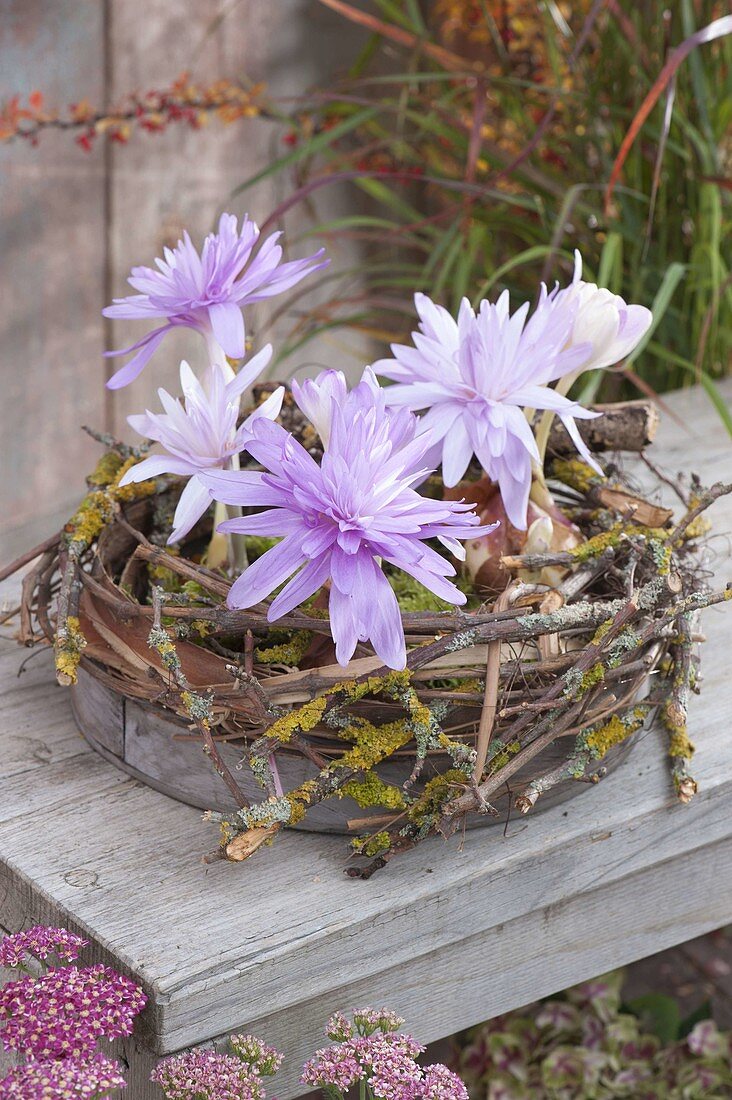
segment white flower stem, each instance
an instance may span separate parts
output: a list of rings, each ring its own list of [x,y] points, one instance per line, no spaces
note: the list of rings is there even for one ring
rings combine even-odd
[[[241,507],[234,505],[226,505],[216,501],[214,517],[214,528],[207,555],[209,567],[215,568],[223,563],[222,544],[222,537],[217,529],[224,520],[238,518],[242,515]],[[225,537],[226,555],[229,565],[237,574],[243,572],[248,566],[245,535],[228,532]],[[235,372],[228,361],[223,349],[211,332],[204,334],[210,366],[220,366],[230,381],[235,377]],[[232,470],[240,469],[238,454],[228,460],[226,468]]]
[[[541,416],[535,434],[542,472],[552,423],[556,414],[550,410],[545,410]],[[566,375],[558,381],[554,388],[556,392],[562,396],[566,396],[574,383],[583,371],[579,370]]]

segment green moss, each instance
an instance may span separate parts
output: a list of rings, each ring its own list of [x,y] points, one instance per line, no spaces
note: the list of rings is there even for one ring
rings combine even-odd
[[[266,552],[278,543],[281,539],[269,537],[252,535],[247,535],[245,541],[248,559],[251,564]]]
[[[431,611],[440,612],[454,609],[451,605],[436,596],[409,575],[403,572],[398,572],[388,576],[389,582],[396,595],[401,610],[407,612]]]
[[[605,676],[605,671],[601,662],[598,662],[583,674],[579,694],[584,694],[593,687],[602,682]]]

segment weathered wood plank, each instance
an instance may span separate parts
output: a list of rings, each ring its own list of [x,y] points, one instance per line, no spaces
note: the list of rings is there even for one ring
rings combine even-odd
[[[715,927],[732,919],[732,746],[728,734],[732,713],[728,667],[732,620],[727,610],[710,609],[704,617],[703,694],[691,704],[690,731],[699,743],[694,769],[701,791],[687,808],[676,803],[668,780],[662,734],[652,729],[618,771],[569,803],[509,825],[448,842],[431,841],[406,854],[366,885],[343,878],[344,840],[288,833],[244,866],[200,864],[209,834],[196,812],[131,782],[87,751],[38,762],[16,748],[4,780],[0,830],[0,920],[12,928],[29,919],[61,919],[91,935],[100,954],[138,977],[152,996],[140,1033],[146,1049],[165,1053],[239,1029],[253,1030],[284,1046],[289,1065],[276,1091],[285,1100],[298,1094],[297,1071],[302,1058],[316,1046],[327,1014],[365,1000],[394,1004],[422,1040],[429,1040]],[[684,430],[664,418],[655,457],[669,469],[693,466],[707,482],[729,470],[729,441],[698,390],[669,399],[685,416]],[[728,575],[732,503],[726,498],[714,507],[717,559],[711,563],[721,581]],[[65,697],[48,694],[46,739],[68,745],[74,729]],[[17,654],[5,649],[0,658],[0,692],[9,683],[17,698]],[[8,724],[9,707],[0,726],[0,762],[17,737]],[[34,684],[44,677],[43,656],[28,669]],[[43,722],[40,695],[33,716]]]
[[[0,317],[0,469],[0,561],[6,560],[60,526],[84,488],[83,478],[99,448],[79,430],[82,422],[103,423],[102,309],[105,251],[104,157],[101,149],[85,155],[66,133],[48,133],[36,149],[19,141],[0,148],[0,291],[3,307]],[[77,0],[5,0],[0,21],[1,50],[0,101],[41,89],[49,106],[82,100],[104,101],[103,3],[81,3]]]

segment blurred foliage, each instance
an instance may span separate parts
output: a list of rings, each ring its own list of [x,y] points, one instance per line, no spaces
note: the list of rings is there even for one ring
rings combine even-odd
[[[596,1100],[626,1097],[630,1100],[688,1100],[705,1097],[716,1100],[732,1095],[731,1035],[720,1032],[704,1010],[683,1021],[675,998],[652,993],[625,1005],[622,1000],[623,975],[621,970],[575,987],[555,997],[496,1018],[471,1030],[457,1042],[454,1067],[465,1080],[472,1100]]]
[[[673,48],[725,13],[715,0],[638,0],[632,4],[621,0],[376,0],[357,11],[342,0],[322,1],[365,28],[364,46],[343,77],[299,101],[284,136],[287,151],[237,189],[239,195],[264,177],[285,173],[292,191],[271,221],[301,201],[315,214],[310,236],[361,241],[365,258],[358,269],[327,272],[328,301],[302,319],[282,354],[286,356],[317,332],[346,324],[384,341],[403,339],[415,323],[411,294],[419,288],[455,310],[463,294],[476,301],[508,287],[517,298],[534,298],[539,280],[568,279],[575,246],[583,253],[586,277],[654,310],[654,329],[619,375],[580,379],[582,398],[627,396],[629,380],[646,392],[673,389],[697,378],[732,425],[713,381],[730,371],[732,291],[730,229],[732,174],[732,37],[695,46],[667,86],[632,146],[609,205],[603,196],[622,141]],[[314,213],[327,208],[328,187],[344,180],[364,195],[351,215],[324,221]]]

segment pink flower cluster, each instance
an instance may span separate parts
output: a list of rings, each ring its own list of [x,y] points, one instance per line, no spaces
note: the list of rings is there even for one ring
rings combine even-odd
[[[422,1069],[416,1059],[425,1049],[410,1036],[396,1033],[403,1021],[392,1012],[367,1008],[353,1013],[352,1023],[340,1012],[328,1021],[327,1034],[338,1041],[320,1050],[303,1066],[302,1084],[325,1089],[330,1094],[343,1094],[358,1082],[365,1082],[368,1094],[375,1100],[468,1100],[467,1090],[461,1079],[441,1063]]]
[[[6,937],[0,944],[0,965],[9,968],[17,968],[32,957],[45,961],[50,955],[71,962],[77,958],[80,950],[89,942],[80,937],[61,928],[37,925],[26,930]]]
[[[241,1058],[207,1049],[197,1049],[166,1058],[157,1065],[150,1078],[162,1088],[165,1100],[264,1100],[264,1090],[257,1074]]]
[[[230,1045],[239,1059],[248,1065],[253,1072],[262,1076],[273,1076],[280,1067],[283,1055],[273,1047],[268,1045],[255,1036],[246,1034],[235,1034],[230,1037]]]
[[[16,1050],[36,1059],[44,1060],[89,1057],[94,1053],[97,1041],[102,1037],[111,1038],[131,1034],[134,1018],[146,1003],[146,997],[136,984],[108,967],[97,965],[85,968],[65,967],[50,970],[39,978],[26,977],[7,984],[0,992],[0,1018],[5,1017],[4,1026],[0,1032],[0,1040],[6,1049]]]
[[[69,1059],[61,1061],[33,1061],[14,1067],[6,1077],[0,1081],[0,1100],[103,1100],[111,1091],[125,1087],[125,1082],[119,1071],[118,1064],[100,1053],[87,1060]]]

